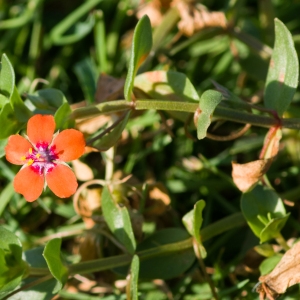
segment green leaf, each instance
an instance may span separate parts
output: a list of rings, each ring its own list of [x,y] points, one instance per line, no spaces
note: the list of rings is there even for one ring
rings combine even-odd
[[[286,111],[290,104],[295,93],[296,88],[298,84],[299,68],[298,58],[294,46],[292,36],[284,24],[279,20],[275,18],[275,43],[268,71],[264,94],[264,103],[267,108],[277,110],[279,117]]]
[[[10,291],[14,289],[18,286],[22,279],[28,268],[27,264],[22,260],[22,247],[21,243],[17,237],[11,232],[7,230],[3,227],[0,227],[0,237],[1,235],[0,244],[0,292]]]
[[[56,125],[56,129],[62,130],[67,128],[74,127],[74,121],[69,119],[69,117],[72,112],[71,108],[68,102],[64,102],[56,111],[54,116]]]
[[[23,123],[27,122],[28,118],[32,115],[30,111],[26,106],[22,100],[15,86],[15,76],[13,67],[10,62],[7,56],[3,53],[1,61],[0,85],[0,93],[5,96],[7,100],[4,104],[10,102],[13,109],[16,117],[18,121]]]
[[[242,195],[241,204],[241,209],[244,216],[248,224],[256,236],[260,238],[261,243],[278,236],[286,221],[289,215],[286,212],[282,201],[278,195],[273,190],[263,186],[257,185],[254,189]]]
[[[64,266],[61,259],[61,244],[62,240],[60,238],[56,238],[51,240],[46,244],[43,254],[43,255],[47,263],[49,269],[54,278],[57,280],[57,284],[55,289],[54,289],[53,293],[57,293],[58,291],[62,289],[68,278],[68,271],[67,267]]]
[[[5,148],[7,144],[8,140],[8,138],[4,138],[6,139],[0,139],[0,157],[1,159],[4,155],[5,157]],[[0,118],[1,118],[1,114],[0,113]],[[0,124],[1,122],[1,121],[0,119]]]
[[[0,83],[0,93],[6,97],[8,102],[13,92],[15,83],[15,75],[14,70],[6,54],[3,54],[1,60],[1,64]]]
[[[31,111],[30,111],[24,103],[20,96],[16,87],[14,87],[13,92],[10,99],[10,102],[15,114],[15,116],[20,123],[26,123],[28,120],[32,115]]]
[[[106,221],[108,226],[120,243],[122,243],[130,254],[132,254],[135,252],[136,244],[134,235],[129,214],[127,208],[120,203],[116,203],[111,194],[107,186],[104,186],[102,193],[102,205],[103,215]]]
[[[10,103],[6,103],[2,108],[0,112],[0,129],[1,127],[0,134],[0,139],[5,139],[9,137],[10,135],[15,134],[23,127],[23,123],[18,122],[18,121],[15,117],[15,115]]]
[[[146,58],[151,50],[152,44],[152,35],[151,24],[148,16],[144,15],[139,21],[135,28],[132,45],[131,54],[128,71],[124,88],[125,99],[129,101],[131,100],[131,95],[135,77],[139,67]]]
[[[67,101],[64,95],[60,90],[52,88],[49,88],[45,89],[39,90],[32,94],[28,94],[27,96],[37,108],[45,109],[50,107],[55,108],[59,108],[62,104],[67,103]]]
[[[48,280],[41,283],[37,282],[41,279],[38,277],[28,277],[22,282],[22,286],[29,284],[30,286],[14,295],[9,298],[11,300],[29,299],[32,300],[49,300],[53,299],[53,291],[57,285],[57,281],[54,277]],[[47,264],[42,254],[44,250],[44,247],[39,247],[28,250],[24,252],[24,259],[31,267],[36,268],[44,268],[48,269]],[[1,295],[0,298],[1,300]]]
[[[270,222],[266,224],[264,229],[261,231],[260,236],[261,243],[262,243],[271,239],[277,236],[278,234],[285,225],[290,213],[289,213],[284,216],[276,218],[270,220]]]
[[[199,200],[194,206],[193,210],[192,210],[185,215],[184,216],[182,220],[185,227],[191,236],[193,236],[197,242],[198,245],[201,252],[201,257],[204,258],[207,256],[205,249],[202,244],[200,230],[203,220],[202,216],[202,212],[205,206],[205,204],[204,200]]]
[[[131,111],[129,111],[126,115],[124,119],[115,127],[114,127],[112,131],[111,131],[100,139],[93,143],[92,146],[100,151],[106,151],[110,148],[114,146],[118,141],[121,136],[123,131],[126,126],[127,122],[128,122]]]
[[[219,92],[212,90],[206,90],[202,95],[200,99],[199,106],[199,114],[196,116],[195,121],[197,129],[197,137],[199,140],[205,138],[206,136],[207,130],[211,122],[212,115],[215,109],[222,99],[222,94]]]
[[[260,265],[259,268],[261,275],[265,275],[271,272],[276,266],[282,258],[282,255],[278,254],[276,254],[271,257],[266,258]]]
[[[138,287],[139,269],[140,264],[139,259],[140,258],[136,255],[134,255],[132,261],[130,271],[130,278],[127,287],[127,299],[130,300],[138,300]]]

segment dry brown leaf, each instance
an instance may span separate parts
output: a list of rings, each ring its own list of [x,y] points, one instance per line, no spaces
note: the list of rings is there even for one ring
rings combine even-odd
[[[104,73],[102,73],[98,79],[97,88],[96,92],[95,97],[97,103],[100,103],[106,100],[112,100],[123,99],[124,97],[123,91],[124,87],[125,79],[121,78],[115,78]]]
[[[260,159],[262,160],[258,160],[243,164],[239,164],[235,162],[232,162],[232,174],[233,180],[236,185],[240,191],[245,192],[247,191],[257,183],[267,171],[271,165],[272,159]]]
[[[272,272],[266,275],[260,276],[259,280],[262,284],[256,289],[260,294],[260,300],[265,299],[266,296],[270,300],[274,300],[278,295],[286,292],[287,288],[293,285],[300,283],[300,242],[298,242],[289,250],[284,254],[280,261],[276,266]]]
[[[147,206],[146,215],[157,216],[162,215],[167,209],[171,202],[171,200],[168,194],[168,192],[165,186],[161,183],[152,183],[154,184],[150,184],[148,190],[149,194],[148,199],[146,205]]]
[[[245,192],[252,188],[262,177],[268,170],[275,156],[278,154],[280,143],[279,143],[282,136],[282,131],[280,126],[275,126],[270,128],[265,138],[264,145],[260,155],[260,159],[258,160],[243,164],[239,164],[235,162],[232,162],[232,174],[233,180],[237,187],[243,192]]]
[[[155,0],[149,1],[145,0],[141,0],[137,11],[136,15],[138,19],[142,18],[146,13],[150,19],[152,27],[156,27],[157,26],[162,22],[163,16],[163,12],[167,10],[169,8],[172,1],[170,0]]]
[[[85,181],[92,180],[94,177],[92,170],[88,165],[82,162],[78,159],[73,161],[72,162],[73,170],[78,180],[83,181]]]
[[[188,36],[192,36],[196,32],[201,30],[205,28],[214,27],[220,27],[225,28],[227,27],[227,23],[225,15],[223,12],[209,12],[205,7],[201,5],[197,5],[192,2],[188,2],[184,0],[174,0],[173,5],[177,7],[179,13],[182,20],[178,24],[178,28],[184,35]]]

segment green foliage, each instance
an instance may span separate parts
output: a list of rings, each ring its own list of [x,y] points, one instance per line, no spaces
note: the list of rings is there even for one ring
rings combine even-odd
[[[53,291],[53,293],[57,293],[58,291],[62,289],[68,278],[68,269],[64,266],[63,262],[62,264],[60,249],[61,251],[61,239],[57,238],[51,240],[47,243],[43,252],[43,255],[45,259],[49,269],[54,278],[57,280],[57,284]]]
[[[201,1],[201,7],[188,0],[169,5],[165,0],[157,8],[152,0],[139,7],[139,1],[117,0],[89,0],[81,3],[49,1],[19,1],[13,4],[6,0],[1,2],[0,27],[1,32],[0,107],[0,220],[4,227],[0,227],[0,298],[41,300],[56,297],[64,299],[192,299],[258,299],[252,290],[260,275],[268,274],[276,265],[295,237],[299,237],[299,191],[300,157],[298,152],[300,120],[298,81],[299,36],[300,24],[298,16],[299,4],[285,1]],[[71,165],[78,180],[79,187],[73,198],[61,199],[45,190],[36,202],[29,203],[16,192],[14,179],[21,166],[13,166],[4,157],[9,136],[16,134],[24,135],[27,121],[33,114],[50,114],[55,117],[56,131],[74,127],[83,132],[86,142],[86,153]],[[245,163],[267,159],[270,167],[265,175],[246,168],[241,180],[259,179],[255,188],[241,195],[231,179],[231,162]],[[291,287],[281,299],[299,299],[298,289]],[[277,134],[266,139],[267,128],[275,129]],[[107,288],[99,294],[99,281]],[[110,75],[106,82],[99,73]]]
[[[212,90],[208,90],[202,94],[199,104],[199,111],[195,117],[195,124],[197,128],[197,137],[199,140],[205,138],[206,136],[207,130],[211,122],[211,120],[212,114],[217,106],[221,101],[222,97],[221,93]]]
[[[128,252],[132,254],[135,252],[136,244],[132,228],[129,214],[127,209],[122,203],[118,203],[116,199],[114,199],[108,187],[104,187],[102,194],[102,203],[103,215],[110,229],[117,238],[125,247]]]
[[[152,32],[149,17],[146,15],[141,18],[141,19],[136,26],[133,38],[131,53],[131,56],[128,69],[128,73],[126,79],[124,90],[124,95],[126,100],[131,100],[131,95],[135,77],[138,69],[143,62],[146,58],[150,51],[152,46]]]
[[[241,208],[246,220],[256,236],[260,237],[260,242],[262,243],[271,239],[279,236],[281,230],[284,226],[290,214],[286,214],[285,208],[282,201],[276,193],[272,190],[268,188],[258,185],[252,190],[244,194],[243,195],[241,201]]]
[[[127,299],[134,300],[138,300],[138,286],[139,270],[139,266],[140,262],[139,261],[139,257],[136,255],[134,255],[131,265],[130,272],[130,280],[128,284],[129,288],[128,289],[127,295]]]
[[[90,142],[92,146],[100,151],[106,151],[112,147],[117,143],[121,136],[126,126],[129,119],[130,113],[131,112],[127,112],[121,120],[118,125],[117,125],[106,135],[99,139],[96,136],[92,139],[96,141],[92,143]]]
[[[205,206],[205,201],[201,200],[194,205],[194,209],[186,214],[184,216],[182,220],[189,234],[193,236],[198,244],[199,247],[201,252],[201,258],[205,258],[207,254],[202,244],[200,232],[200,229],[203,223],[202,212]]]
[[[284,24],[279,20],[275,18],[275,44],[271,59],[265,86],[264,99],[265,107],[276,110],[280,117],[287,110],[293,98],[298,85],[299,69],[299,64],[297,54],[295,50],[292,36]]]

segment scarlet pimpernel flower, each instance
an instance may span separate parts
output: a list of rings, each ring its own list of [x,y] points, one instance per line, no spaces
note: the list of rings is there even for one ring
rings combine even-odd
[[[41,194],[46,184],[52,190],[54,194],[61,198],[65,198],[74,194],[78,185],[75,175],[71,169],[66,163],[80,157],[84,153],[85,145],[84,135],[80,131],[73,129],[66,129],[59,133],[54,134],[55,128],[55,121],[53,115],[35,115],[29,119],[27,126],[27,135],[25,138],[18,134],[10,136],[5,150],[6,154],[6,158],[10,163],[18,165],[23,165],[21,169],[15,177],[13,182],[15,191],[23,195],[26,200],[30,202],[35,201]]]

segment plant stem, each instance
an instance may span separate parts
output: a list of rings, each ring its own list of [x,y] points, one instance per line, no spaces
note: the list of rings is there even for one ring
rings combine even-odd
[[[132,256],[127,254],[115,256],[84,262],[82,262],[69,266],[69,274],[73,275],[78,273],[83,274],[110,269],[117,267],[128,265],[132,261]],[[244,216],[240,212],[231,215],[215,223],[204,228],[201,232],[202,241],[208,240],[216,235],[220,234],[225,231],[238,227],[245,224]],[[170,253],[183,251],[193,247],[193,238],[189,238],[178,242],[162,245],[145,250],[137,252],[137,254],[141,260],[141,261],[147,259],[158,256],[165,255]]]
[[[123,100],[118,100],[105,102],[91,107],[81,108],[74,110],[71,116],[72,119],[87,118],[93,116],[104,114],[109,114],[124,111],[131,109],[136,110],[145,110],[150,109],[172,111],[178,111],[190,113],[194,113],[198,107],[198,103],[194,102],[188,102],[170,101],[151,99],[143,99],[130,102]],[[222,106],[218,106],[214,112],[214,117],[220,118],[226,120],[246,124],[250,124],[256,126],[267,127],[267,128],[278,125],[278,120],[273,117],[258,115]],[[288,119],[279,119],[283,127],[293,129],[300,129],[300,119],[294,119],[290,118]]]

